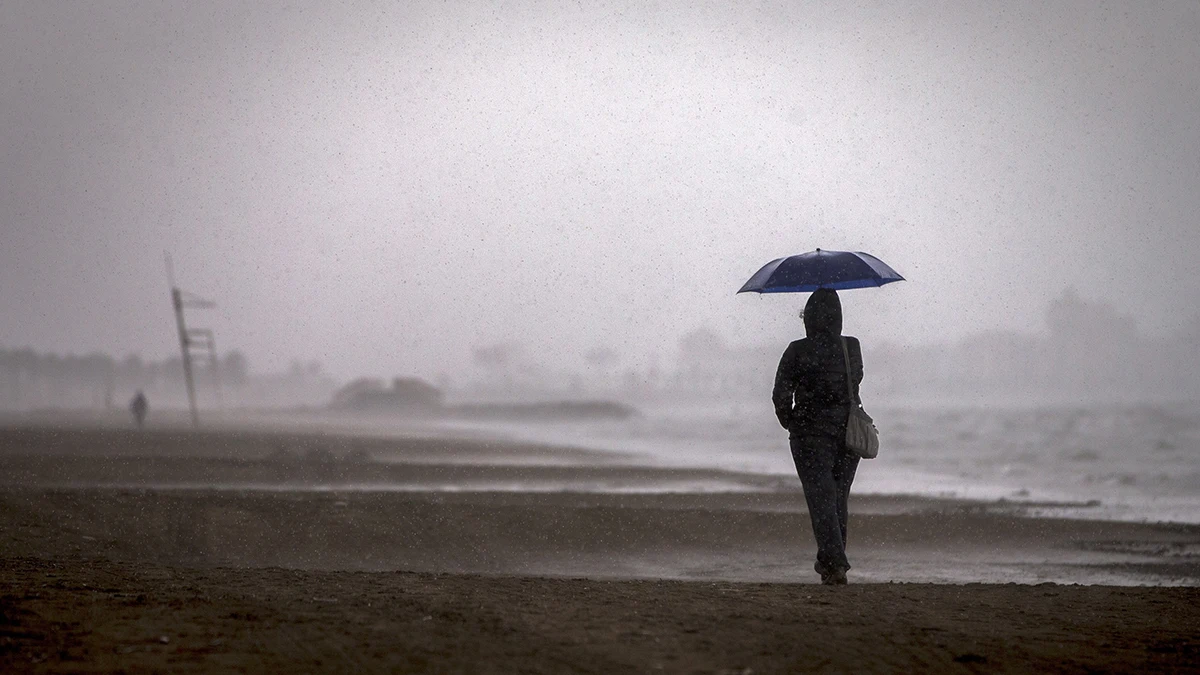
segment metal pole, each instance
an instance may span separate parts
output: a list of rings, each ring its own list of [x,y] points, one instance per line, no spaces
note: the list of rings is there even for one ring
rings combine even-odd
[[[178,288],[172,287],[172,298],[180,340],[181,352],[186,387],[188,396],[191,419],[194,428],[198,428],[199,423],[196,402],[191,359],[189,339],[184,318],[182,294]]]
[[[209,345],[211,357],[211,361],[212,377],[218,413],[224,414],[223,396],[221,384],[219,356],[215,344],[215,339],[210,331],[210,341]]]

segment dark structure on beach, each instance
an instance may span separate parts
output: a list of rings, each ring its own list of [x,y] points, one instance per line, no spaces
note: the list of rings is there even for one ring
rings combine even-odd
[[[425,412],[441,410],[444,396],[440,389],[417,378],[405,378],[397,377],[392,380],[390,387],[385,387],[382,380],[374,378],[361,378],[350,383],[335,393],[329,407],[334,410],[352,412],[388,413],[393,412]]]

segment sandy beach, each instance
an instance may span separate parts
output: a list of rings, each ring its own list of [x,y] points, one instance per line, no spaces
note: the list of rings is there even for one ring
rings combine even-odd
[[[855,497],[851,527],[851,587],[828,588],[813,584],[811,537],[799,487],[770,476],[636,466],[613,454],[499,441],[257,431],[132,431],[41,426],[0,430],[0,601],[3,607],[0,664],[8,671],[284,670],[483,672],[781,672],[789,670],[991,672],[1200,671],[1200,526],[1051,518],[1054,505],[880,496]],[[694,489],[732,483],[740,490]],[[605,489],[576,489],[572,480]]]
[[[838,588],[793,584],[571,579],[499,576],[304,571],[277,569],[200,569],[105,561],[10,559],[5,560],[3,580],[4,623],[0,664],[8,672],[288,672],[679,672],[694,673],[849,672],[1197,672],[1200,668],[1196,607],[1200,597],[1198,589],[983,585],[871,584]]]

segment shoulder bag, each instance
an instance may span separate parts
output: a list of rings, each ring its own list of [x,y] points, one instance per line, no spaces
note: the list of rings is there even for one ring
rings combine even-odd
[[[848,451],[864,459],[871,459],[877,457],[879,446],[878,432],[872,419],[855,399],[851,382],[852,373],[846,340],[843,336],[841,340],[846,370],[846,381],[849,405],[849,410],[846,435],[846,447]]]

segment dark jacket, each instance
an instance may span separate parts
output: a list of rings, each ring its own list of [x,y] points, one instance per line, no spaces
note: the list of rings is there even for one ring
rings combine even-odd
[[[864,375],[860,343],[853,337],[845,337],[850,361],[852,400],[847,395],[846,370],[841,341],[842,317],[840,301],[835,291],[822,289],[813,293],[805,307],[804,316],[806,338],[792,342],[785,351],[779,363],[772,398],[779,423],[794,435],[823,434],[838,436],[844,435],[849,406],[860,404],[859,386]]]

